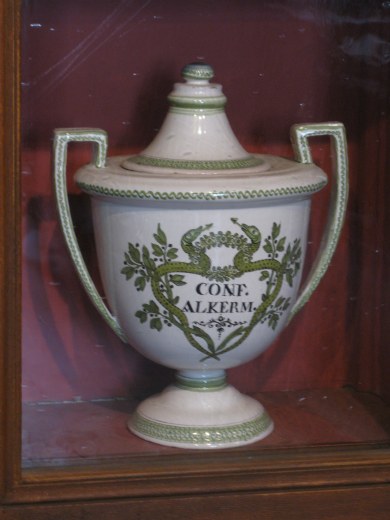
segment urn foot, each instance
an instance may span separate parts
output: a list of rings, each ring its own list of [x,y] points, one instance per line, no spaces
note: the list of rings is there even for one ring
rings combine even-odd
[[[160,394],[151,397],[142,402],[128,423],[129,429],[138,436],[146,440],[163,445],[191,449],[210,449],[236,447],[256,442],[264,438],[272,432],[273,428],[272,420],[259,402],[252,398],[242,394],[230,385],[222,385],[213,389],[199,389],[180,386],[180,375],[177,384],[169,386]]]

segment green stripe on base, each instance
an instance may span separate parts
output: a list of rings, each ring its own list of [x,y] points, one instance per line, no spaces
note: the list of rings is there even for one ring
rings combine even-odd
[[[182,389],[193,391],[214,391],[224,389],[227,385],[226,376],[221,377],[217,378],[201,378],[197,379],[193,378],[185,377],[179,374],[176,374],[175,379],[175,386]]]

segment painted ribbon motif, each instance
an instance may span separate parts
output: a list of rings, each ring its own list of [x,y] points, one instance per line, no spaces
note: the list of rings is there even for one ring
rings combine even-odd
[[[151,328],[160,331],[165,326],[175,326],[181,330],[189,343],[205,356],[201,360],[209,358],[220,359],[221,355],[238,347],[250,334],[257,324],[264,323],[275,329],[281,316],[285,313],[290,305],[290,299],[279,294],[285,281],[291,288],[294,279],[300,269],[302,252],[299,239],[295,239],[292,243],[286,244],[286,237],[280,237],[281,225],[274,222],[271,232],[265,240],[263,245],[260,231],[256,226],[239,223],[237,218],[231,218],[232,222],[242,230],[242,234],[229,231],[205,234],[213,225],[209,224],[188,230],[182,237],[180,245],[182,250],[188,257],[189,262],[177,261],[178,249],[168,242],[167,237],[159,224],[150,250],[144,245],[128,243],[128,249],[124,254],[124,266],[121,271],[127,280],[134,279],[134,285],[138,291],[143,291],[149,283],[155,299],[144,304],[136,313],[142,324],[148,321]],[[259,304],[253,311],[249,322],[232,322],[221,316],[218,320],[221,328],[225,324],[238,325],[216,345],[214,340],[205,330],[207,323],[194,322],[190,324],[186,312],[178,306],[179,298],[173,291],[174,287],[186,285],[185,274],[196,275],[215,282],[225,282],[239,278],[249,272],[259,272],[259,280],[265,283],[265,291],[258,295]],[[213,266],[207,251],[213,248],[221,246],[238,250],[230,266]],[[262,247],[268,257],[254,261],[253,257]]]

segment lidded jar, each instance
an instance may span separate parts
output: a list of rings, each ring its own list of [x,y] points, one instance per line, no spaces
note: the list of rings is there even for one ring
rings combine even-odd
[[[164,444],[194,448],[235,446],[261,439],[272,431],[272,421],[259,402],[241,394],[226,383],[225,370],[249,361],[264,351],[315,290],[330,261],[340,233],[347,197],[347,162],[344,127],[339,123],[295,125],[291,133],[297,161],[267,155],[249,154],[234,136],[224,110],[226,100],[221,86],[210,82],[214,73],[209,65],[189,64],[182,71],[184,82],[177,83],[169,97],[170,108],[161,130],[149,146],[138,155],[107,158],[107,137],[104,131],[93,129],[62,129],[56,131],[54,147],[56,196],[63,230],[74,264],[93,303],[118,336],[152,360],[177,370],[176,382],[162,393],[142,402],[130,422],[130,429],[143,438]],[[80,188],[91,196],[94,228],[100,270],[108,307],[98,293],[84,263],[73,231],[66,191],[66,148],[69,141],[91,141],[95,146],[94,161],[78,171],[75,178]],[[327,183],[327,175],[312,163],[307,137],[329,134],[336,156],[333,195],[328,223],[318,257],[308,278],[300,290],[310,214],[311,197]]]

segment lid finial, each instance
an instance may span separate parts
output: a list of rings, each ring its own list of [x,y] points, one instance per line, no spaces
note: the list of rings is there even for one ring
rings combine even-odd
[[[212,79],[214,76],[214,71],[212,67],[208,64],[203,62],[195,62],[186,65],[182,70],[181,74],[184,79],[188,81],[188,80],[192,80],[205,81]]]

